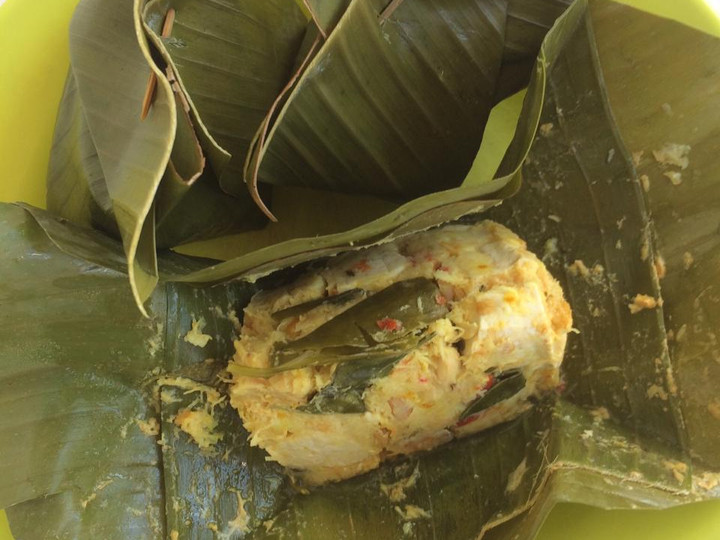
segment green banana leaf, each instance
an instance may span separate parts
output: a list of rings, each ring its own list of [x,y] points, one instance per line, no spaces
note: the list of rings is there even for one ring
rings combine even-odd
[[[306,20],[299,7],[293,2],[274,0],[262,2],[197,2],[178,0],[154,0],[145,5],[142,15],[149,36],[168,63],[173,66],[178,81],[193,113],[193,119],[198,126],[217,176],[221,176],[231,156],[236,154],[244,161],[252,137],[289,77],[306,25]],[[163,21],[169,9],[175,9],[175,21],[170,38],[161,36]]]
[[[71,221],[87,227],[95,226],[114,235],[118,233],[113,214],[112,206],[95,146],[87,125],[78,94],[75,78],[69,72],[58,114],[47,180],[47,205]]]
[[[243,252],[250,256],[267,247],[270,258],[294,260],[319,246],[336,251],[388,235],[408,221],[423,219],[422,228],[495,203],[516,190],[518,169],[534,131],[539,102],[531,102],[513,149],[494,182],[487,173],[458,189],[472,163],[491,107],[509,91],[524,86],[532,74],[541,39],[564,5],[556,0],[520,0],[461,4],[397,2],[385,12],[383,2],[306,2],[307,20],[296,2],[217,2],[81,0],[70,28],[71,75],[58,118],[48,181],[48,207],[73,222],[98,228],[121,239],[128,259],[130,284],[141,310],[157,284],[156,251],[160,249],[238,231],[262,230],[242,236]],[[149,114],[144,121],[139,116],[150,72],[158,79]],[[285,148],[291,140],[312,146],[312,155]],[[174,15],[169,37],[160,35],[170,9]],[[282,223],[268,225],[260,210]],[[505,58],[516,67],[503,69]],[[337,110],[327,114],[328,103]]]
[[[457,186],[469,168],[474,157],[490,110],[502,54],[505,13],[504,4],[479,1],[456,3],[451,10],[444,3],[404,2],[384,21],[377,21],[387,2],[377,1],[351,2],[336,27],[296,84],[264,140],[259,141],[257,159],[246,163],[245,180],[252,185],[258,182],[321,188],[354,193],[374,194],[396,199],[405,199]]]
[[[572,306],[577,334],[571,336],[563,368],[564,389],[515,420],[436,450],[392,462],[361,477],[302,493],[257,448],[250,448],[237,416],[217,395],[224,389],[218,378],[231,351],[237,316],[255,291],[273,286],[288,270],[264,277],[260,275],[342,250],[340,242],[285,249],[281,258],[267,252],[207,268],[207,263],[170,254],[159,256],[158,286],[147,301],[148,319],[139,314],[127,285],[126,247],[106,236],[29,207],[0,205],[0,245],[3,251],[0,327],[0,373],[6,389],[0,402],[1,505],[5,507],[17,538],[228,538],[447,537],[531,538],[556,501],[574,501],[609,508],[662,507],[720,496],[720,394],[713,382],[718,374],[718,270],[720,207],[718,133],[720,41],[680,25],[608,1],[576,2],[545,39],[514,142],[499,172],[510,176],[533,145],[523,168],[524,184],[508,202],[468,221],[490,216],[516,230],[559,279]],[[410,211],[377,227],[362,240],[368,245],[429,227],[488,205],[449,197],[441,207],[409,203]],[[214,408],[220,440],[213,451],[201,451],[173,422],[181,408]],[[212,339],[202,349],[182,339],[198,320]],[[663,302],[633,314],[628,307],[639,293]],[[666,144],[687,145],[678,159],[667,159]],[[399,485],[406,498],[394,501],[384,493]],[[255,281],[232,279],[242,275],[258,277]],[[196,282],[176,281],[183,274]]]
[[[325,39],[331,33],[350,4],[350,0],[303,0],[303,4],[309,13],[314,23]]]
[[[204,167],[206,152],[216,164],[222,161],[222,151],[214,146],[204,126],[194,127],[198,120],[193,110],[185,110],[187,100],[180,90],[174,91],[164,71],[153,61],[153,52],[144,35],[140,11],[144,3],[139,1],[106,2],[99,0],[83,0],[77,7],[70,29],[71,74],[56,126],[56,135],[48,178],[48,207],[76,223],[95,226],[111,233],[118,233],[123,242],[129,263],[129,278],[140,309],[157,284],[156,246],[163,247],[255,227],[265,222],[248,195],[230,197],[220,190],[216,174]],[[140,116],[144,93],[151,72],[158,80],[150,113],[144,121]],[[299,22],[305,24],[296,6],[290,4]],[[283,34],[274,41],[285,43],[287,35]],[[298,32],[288,27],[285,33]]]
[[[555,21],[570,4],[571,0],[536,0],[532,1],[518,0],[509,0],[507,10],[507,19],[505,25],[505,35],[501,69],[496,86],[495,101],[499,101],[526,87],[536,57],[546,34]]]

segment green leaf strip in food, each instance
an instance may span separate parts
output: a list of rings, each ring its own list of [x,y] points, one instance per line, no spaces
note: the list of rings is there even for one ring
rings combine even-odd
[[[519,371],[512,371],[514,372],[502,373],[496,376],[496,382],[478,398],[468,405],[459,418],[459,420],[463,420],[476,414],[513,396],[522,390],[525,386],[526,381],[524,375]]]

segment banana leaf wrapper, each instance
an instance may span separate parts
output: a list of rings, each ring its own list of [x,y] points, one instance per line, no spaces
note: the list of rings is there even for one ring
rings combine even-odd
[[[308,237],[333,250],[375,241],[420,216],[430,225],[488,206],[516,189],[518,168],[527,149],[539,108],[529,114],[519,139],[494,181],[486,172],[467,185],[462,183],[473,162],[491,108],[511,92],[525,86],[532,74],[543,36],[568,4],[560,0],[513,0],[458,2],[402,2],[329,0],[303,3],[283,0],[204,2],[181,0],[81,0],[70,27],[71,67],[59,112],[48,174],[48,208],[77,224],[98,228],[123,241],[131,287],[141,310],[158,282],[157,250],[242,230],[245,254],[271,247],[272,259],[289,258],[307,250]],[[150,74],[156,82],[147,118],[140,118]],[[281,221],[270,225],[266,216]]]
[[[68,537],[279,538],[395,537],[494,538],[531,537],[556,501],[573,501],[609,508],[665,507],[720,496],[718,357],[718,226],[720,219],[718,130],[712,111],[718,110],[718,39],[611,2],[577,2],[547,37],[526,102],[541,105],[540,133],[527,132],[533,148],[523,168],[525,184],[511,200],[483,215],[503,222],[523,236],[561,282],[572,305],[578,333],[570,339],[563,368],[564,390],[514,421],[433,451],[390,463],[369,474],[302,495],[259,450],[250,448],[236,415],[220,402],[214,412],[222,438],[212,452],[202,452],[172,421],[182,407],[207,407],[232,344],[238,313],[254,292],[287,278],[288,269],[253,281],[238,279],[252,265],[242,260],[202,269],[208,263],[168,254],[159,258],[160,283],[148,302],[149,319],[139,314],[126,284],[125,252],[119,243],[34,208],[2,205],[0,240],[4,251],[0,370],[5,384],[0,421],[3,483],[0,498],[18,538]],[[210,340],[205,348],[193,346],[182,338],[200,319]],[[655,300],[655,305],[633,314],[629,308],[639,293]],[[273,262],[277,268],[335,252],[331,250]],[[666,144],[689,145],[678,154],[667,150]],[[197,284],[176,281],[179,274],[195,277]],[[405,498],[387,495],[397,485]]]

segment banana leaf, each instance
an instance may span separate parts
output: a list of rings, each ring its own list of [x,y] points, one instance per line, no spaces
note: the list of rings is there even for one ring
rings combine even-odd
[[[307,21],[295,2],[218,2],[81,0],[75,13],[70,34],[71,72],[58,120],[48,179],[48,208],[76,223],[93,226],[122,239],[128,259],[131,286],[140,309],[157,284],[156,251],[160,249],[236,231],[262,230],[242,236],[248,256],[268,247],[271,259],[295,260],[317,244],[335,250],[388,235],[408,221],[423,219],[422,228],[492,205],[517,189],[517,169],[527,150],[538,109],[525,115],[517,140],[495,182],[488,174],[458,189],[475,156],[490,109],[504,93],[497,88],[520,88],[532,75],[540,40],[561,9],[539,7],[538,0],[484,2],[393,2],[392,9],[381,2],[306,2]],[[150,73],[157,82],[147,118],[139,118]],[[284,148],[289,139],[313,145],[312,158]],[[502,70],[507,47],[515,51],[509,61],[522,63],[522,68]],[[255,203],[270,217],[279,216],[282,225],[269,226]],[[534,29],[528,43],[516,44],[525,27]],[[325,114],[328,103],[338,105],[336,114]],[[332,173],[320,181],[316,168]],[[326,147],[313,143],[319,132]],[[175,21],[162,36],[166,20]],[[281,185],[270,191],[268,182]]]
[[[122,238],[128,260],[130,282],[140,309],[157,284],[156,246],[163,247],[255,227],[265,222],[249,196],[230,197],[220,190],[216,174],[205,168],[205,152],[218,164],[223,153],[212,144],[203,125],[196,127],[197,115],[192,115],[183,92],[172,88],[168,77],[176,75],[153,60],[153,52],[142,30],[141,1],[104,2],[100,0],[83,0],[76,9],[70,29],[71,72],[56,126],[56,135],[48,178],[48,207],[76,223],[95,226]],[[149,116],[143,120],[140,116],[145,90],[151,73],[157,81]],[[288,26],[275,41],[285,43],[288,33],[298,32]],[[291,9],[298,13],[297,7],[289,3]]]
[[[264,140],[259,141],[257,159],[246,163],[245,180],[252,185],[258,182],[330,189],[405,199],[458,185],[469,168],[478,146],[489,111],[502,56],[505,13],[504,3],[474,1],[454,4],[451,9],[443,2],[402,2],[386,20],[377,20],[388,2],[379,1],[351,2],[336,27],[297,83]]]
[[[65,85],[62,101],[59,108],[47,179],[47,206],[73,222],[89,227],[95,226],[114,235],[118,234],[111,203],[101,166],[81,105],[74,76],[69,72]]]
[[[147,3],[143,9],[142,16],[148,34],[166,61],[173,66],[179,84],[193,112],[193,118],[205,141],[216,174],[219,178],[233,154],[244,160],[253,135],[289,77],[306,27],[306,20],[296,3],[279,0],[260,2],[197,2],[178,0],[156,0]],[[175,22],[170,37],[161,36],[162,23],[169,9],[175,10]]]
[[[255,291],[268,288],[296,270],[269,271],[337,252],[337,245],[318,243],[281,259],[267,253],[207,269],[207,263],[165,253],[159,258],[158,283],[147,304],[148,319],[139,314],[126,284],[126,254],[122,244],[34,208],[0,205],[0,245],[3,252],[0,327],[0,373],[6,389],[0,402],[0,475],[9,480],[0,487],[0,506],[7,506],[12,529],[18,538],[212,538],[216,537],[377,538],[531,538],[556,501],[575,501],[607,508],[663,507],[720,496],[720,395],[713,382],[718,369],[718,267],[720,210],[718,133],[720,40],[679,25],[608,1],[576,2],[546,37],[515,142],[500,171],[512,172],[533,145],[523,168],[524,185],[508,202],[472,220],[490,216],[516,230],[559,279],[572,306],[578,334],[571,336],[563,366],[564,389],[513,421],[433,451],[394,461],[360,477],[304,493],[256,448],[250,448],[239,420],[222,400],[210,398],[224,389],[216,376],[231,353],[236,317]],[[402,218],[363,238],[366,245],[426,228],[475,209],[458,199],[438,209],[428,204],[407,226]],[[212,451],[201,451],[174,423],[180,409],[214,407],[220,440]],[[687,167],[662,157],[666,144],[690,146]],[[198,320],[211,340],[203,349],[182,339]],[[655,299],[654,306],[632,314],[630,307],[639,293]],[[392,485],[403,487],[404,500],[392,500],[384,494]],[[257,280],[234,279],[251,268]],[[195,283],[177,281],[178,275],[193,276]]]
[[[499,101],[523,88],[527,85],[533,64],[546,33],[571,2],[570,0],[536,0],[532,1],[518,0],[509,0],[505,28],[504,44],[501,68],[495,91],[495,101]]]
[[[303,0],[303,4],[309,13],[314,23],[325,39],[331,33],[350,4],[350,0],[332,0],[328,1],[318,0]]]

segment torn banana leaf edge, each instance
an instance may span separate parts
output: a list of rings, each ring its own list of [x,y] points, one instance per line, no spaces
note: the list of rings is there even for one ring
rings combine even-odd
[[[257,287],[240,280],[203,288],[167,282],[154,293],[149,310],[153,319],[142,319],[124,288],[124,256],[119,245],[97,233],[63,223],[42,211],[4,206],[0,240],[10,248],[8,271],[25,279],[8,279],[11,311],[3,311],[0,365],[16,396],[2,404],[0,446],[16,459],[2,462],[4,478],[14,479],[0,490],[0,504],[9,506],[10,522],[17,535],[88,537],[160,536],[213,537],[212,525],[222,534],[241,535],[243,513],[256,538],[287,536],[333,539],[340,530],[359,537],[444,534],[453,539],[485,534],[491,538],[531,537],[556,501],[576,501],[608,508],[661,507],[720,496],[717,419],[709,406],[719,402],[715,379],[717,347],[707,335],[718,323],[716,268],[718,235],[688,226],[670,236],[678,219],[667,209],[668,201],[687,200],[686,206],[671,208],[692,224],[718,211],[716,153],[703,139],[711,140],[715,129],[693,104],[672,103],[677,115],[692,113],[699,140],[689,156],[702,175],[689,169],[681,186],[664,185],[661,165],[649,162],[639,166],[654,178],[647,199],[615,124],[625,121],[617,112],[618,79],[609,100],[604,92],[588,14],[575,6],[578,23],[562,43],[573,42],[549,69],[541,130],[525,168],[524,188],[508,203],[487,214],[517,231],[560,279],[571,302],[580,334],[569,344],[564,369],[566,388],[555,402],[532,409],[518,419],[431,452],[389,464],[367,475],[297,497],[278,471],[247,447],[236,416],[224,419],[232,425],[218,447],[231,453],[228,461],[200,452],[173,424],[174,407],[185,407],[171,380],[184,376],[206,384],[231,351],[236,314]],[[704,69],[716,61],[717,42],[676,25],[613,4],[597,2],[589,10],[606,30],[630,23],[618,37],[632,40],[632,29],[672,36],[680,60],[691,67],[699,88],[712,88],[717,75]],[[158,416],[164,451],[156,452],[157,435],[143,435],[140,426],[158,414],[137,390],[154,367],[170,395]],[[631,140],[649,152],[672,132],[658,102],[645,105],[657,109],[656,134],[636,129]],[[666,304],[630,316],[627,307],[635,293],[661,294]],[[201,317],[212,340],[208,349],[193,348],[182,338]],[[161,259],[160,275],[174,275],[199,265],[184,258]],[[383,486],[401,483],[408,499],[396,504],[380,496]],[[662,66],[643,73],[640,89],[669,78]],[[662,287],[658,250],[665,256],[669,281],[683,277],[677,289]],[[683,323],[693,339],[690,343],[676,338],[668,355],[667,328],[679,332]],[[69,297],[61,318],[48,317],[48,302],[62,301]],[[16,421],[31,404],[39,416],[19,430]],[[103,412],[109,431],[103,435],[86,427]],[[619,105],[626,116],[647,97],[638,90],[639,97]],[[408,504],[431,515],[409,520]],[[55,413],[66,409],[80,417],[59,422]],[[23,393],[51,389],[68,392],[66,404],[51,392]],[[108,503],[120,507],[118,520],[108,519]],[[612,324],[614,333],[592,333],[605,322]],[[694,263],[682,261],[687,245],[695,252]],[[68,375],[42,384],[45,373]],[[591,196],[579,198],[562,190],[573,188]],[[595,317],[593,307],[609,309],[605,316]],[[682,46],[699,54],[692,63]],[[630,336],[630,348],[614,340]],[[676,319],[666,319],[666,309],[675,311]],[[116,436],[127,422],[126,438]],[[578,87],[566,83],[569,71]],[[133,473],[119,466],[134,463]],[[573,65],[572,58],[592,61]],[[208,516],[201,510],[213,501]],[[644,356],[653,347],[659,354]]]

